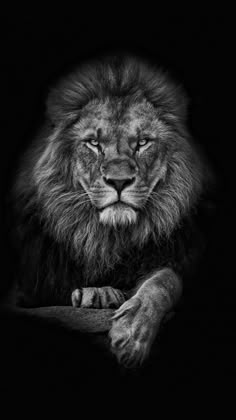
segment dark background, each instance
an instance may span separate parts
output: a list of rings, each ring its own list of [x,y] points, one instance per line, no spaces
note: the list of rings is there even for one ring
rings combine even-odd
[[[38,324],[37,339],[34,325],[27,325],[26,333],[19,319],[12,322],[0,332],[5,353],[2,362],[6,373],[2,377],[1,386],[11,394],[23,392],[25,395],[41,388],[40,395],[55,393],[71,395],[84,387],[89,392],[98,392],[102,381],[104,394],[113,390],[118,401],[123,401],[134,389],[137,395],[153,391],[155,395],[176,395],[180,398],[190,395],[200,402],[204,396],[209,400],[210,396],[225,395],[230,399],[231,384],[235,379],[233,339],[235,335],[235,287],[233,267],[234,255],[232,232],[234,153],[233,135],[228,130],[232,81],[229,74],[230,58],[229,11],[202,9],[180,10],[148,6],[142,11],[137,4],[136,10],[119,9],[117,4],[111,2],[108,9],[77,4],[77,8],[58,7],[54,10],[32,7],[26,10],[13,8],[3,12],[2,17],[3,29],[1,53],[1,98],[3,121],[1,128],[1,188],[2,208],[7,214],[6,197],[18,159],[41,120],[44,112],[44,100],[49,84],[61,72],[86,58],[115,49],[126,50],[149,57],[164,68],[168,68],[173,76],[183,84],[190,98],[188,124],[191,132],[202,147],[212,166],[217,180],[217,191],[213,196],[216,206],[208,231],[208,249],[195,280],[178,311],[178,316],[168,324],[162,334],[161,342],[156,359],[142,373],[126,374],[117,372],[114,364],[106,361],[102,351],[92,350],[89,342],[78,351],[78,338],[66,332],[56,332]],[[8,240],[8,228],[2,217],[1,233],[1,290],[10,284],[12,270],[14,271]]]

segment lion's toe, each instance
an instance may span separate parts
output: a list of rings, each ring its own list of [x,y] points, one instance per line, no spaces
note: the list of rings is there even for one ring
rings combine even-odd
[[[142,363],[146,358],[148,354],[147,348],[146,344],[134,339],[130,332],[131,331],[123,331],[123,334],[110,334],[111,340],[111,351],[116,357],[119,363],[123,366],[127,368],[134,368],[142,364]]]
[[[82,299],[82,290],[80,289],[75,289],[72,293],[71,298],[72,302],[72,306],[75,307],[80,307]]]

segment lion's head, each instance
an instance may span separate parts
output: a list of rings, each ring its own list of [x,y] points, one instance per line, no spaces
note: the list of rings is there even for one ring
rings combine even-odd
[[[68,246],[76,258],[83,252],[89,262],[95,258],[100,259],[104,265],[110,266],[119,259],[123,249],[131,246],[141,246],[152,236],[157,242],[163,235],[168,237],[197,201],[202,189],[203,172],[200,159],[193,146],[185,126],[186,110],[186,97],[180,88],[161,71],[136,58],[124,57],[120,59],[107,58],[84,65],[62,80],[58,84],[50,93],[47,104],[49,124],[37,140],[29,161],[30,172],[24,171],[20,191],[28,190],[32,206],[36,203],[45,227],[56,239]]]

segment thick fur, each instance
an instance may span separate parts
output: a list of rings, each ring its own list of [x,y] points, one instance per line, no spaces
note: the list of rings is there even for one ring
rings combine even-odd
[[[197,248],[195,238],[198,232],[194,222],[194,217],[204,191],[203,184],[207,182],[207,175],[201,159],[186,128],[186,95],[165,73],[134,57],[108,57],[96,62],[92,62],[79,68],[58,83],[50,92],[47,103],[47,119],[23,160],[20,167],[13,193],[17,225],[15,229],[20,258],[19,283],[23,305],[70,304],[72,290],[87,286],[113,286],[123,290],[131,290],[149,271],[166,266],[172,267],[182,274],[191,263]],[[114,193],[111,187],[104,184],[104,173],[114,176],[116,170],[115,161],[117,161],[118,173],[128,177],[133,176],[132,164],[139,170],[134,187],[128,187],[124,200],[127,204],[123,211],[112,204],[102,211],[102,204],[109,204]],[[85,144],[82,140],[92,126],[101,134],[105,132],[104,148],[109,149],[109,156],[99,152],[91,143]],[[151,143],[136,152],[131,144],[128,149],[128,141],[147,128],[152,139]],[[99,198],[99,191],[103,191],[103,199]]]

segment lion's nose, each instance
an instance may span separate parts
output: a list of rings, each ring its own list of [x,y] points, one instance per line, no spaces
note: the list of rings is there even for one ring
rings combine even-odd
[[[104,180],[106,184],[110,185],[117,190],[118,194],[120,194],[123,189],[133,184],[135,180],[135,177],[129,178],[119,179],[104,177]]]

